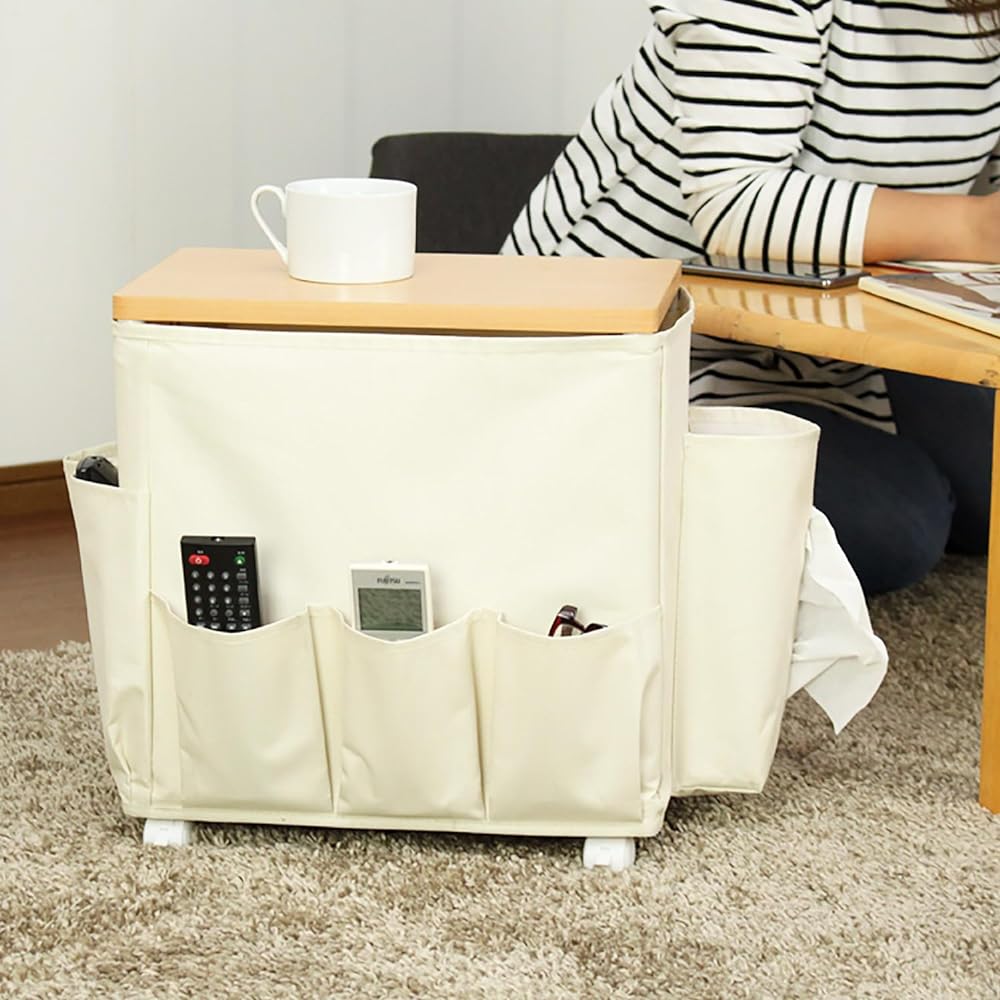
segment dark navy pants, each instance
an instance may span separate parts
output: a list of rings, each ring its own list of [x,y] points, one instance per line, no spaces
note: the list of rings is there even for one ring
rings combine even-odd
[[[814,503],[829,519],[867,594],[874,594],[904,587],[926,576],[946,551],[983,555],[987,549],[990,494],[994,390],[922,376],[884,372],[899,434],[889,435],[821,407],[797,402],[770,404],[774,408],[814,421],[820,428]]]

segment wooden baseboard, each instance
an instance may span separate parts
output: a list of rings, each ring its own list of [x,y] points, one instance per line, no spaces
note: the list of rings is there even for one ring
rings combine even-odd
[[[61,461],[52,461],[14,466],[0,467],[0,517],[19,516],[34,513],[70,513],[70,506]]]

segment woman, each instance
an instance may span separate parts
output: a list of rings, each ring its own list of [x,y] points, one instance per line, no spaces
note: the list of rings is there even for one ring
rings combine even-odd
[[[906,258],[1000,261],[1000,194],[969,194],[981,172],[993,186],[1000,183],[1000,69],[994,44],[1000,0],[814,0],[672,0],[649,4],[654,22],[631,65],[599,98],[583,127],[535,190],[508,238],[503,251],[526,254],[681,257],[703,252],[772,260],[848,264]],[[982,554],[987,544],[993,394],[991,390],[695,337],[692,352],[691,402],[770,406],[809,418],[821,426],[815,504],[827,514],[868,593],[908,586],[929,571],[946,548]]]

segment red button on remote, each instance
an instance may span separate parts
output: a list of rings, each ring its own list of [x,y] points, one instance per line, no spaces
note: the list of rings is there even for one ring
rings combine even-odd
[[[197,566],[204,566],[210,564],[210,559],[208,555],[194,553],[188,556],[188,560],[189,564]]]

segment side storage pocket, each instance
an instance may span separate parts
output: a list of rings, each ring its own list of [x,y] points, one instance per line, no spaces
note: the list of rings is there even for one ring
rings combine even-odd
[[[660,610],[653,610],[627,623],[576,636],[550,638],[497,622],[494,642],[492,707],[487,772],[487,799],[489,819],[546,822],[605,821],[639,821],[643,815],[643,788],[656,786],[659,775],[643,775],[643,760],[658,760],[661,737],[659,722],[662,636]],[[655,705],[657,712],[643,712],[646,704]]]
[[[776,746],[787,693],[807,529],[811,508],[818,428],[810,422],[777,411],[734,407],[692,407],[685,449],[678,598],[678,624],[674,698],[674,794],[707,791],[760,791],[766,779]]]
[[[150,683],[148,595],[149,579],[149,499],[147,493],[75,479],[75,468],[81,457],[97,454],[116,460],[115,445],[108,444],[84,450],[66,457],[63,464],[77,533],[102,728],[110,770],[124,806],[131,811],[148,805],[150,793]]]
[[[153,653],[157,671],[171,671],[176,696],[182,806],[262,812],[278,810],[328,813],[333,807],[309,615],[305,613],[243,633],[223,633],[192,626],[175,615],[162,598],[152,595]]]
[[[482,818],[483,803],[474,661],[474,635],[477,625],[496,616],[488,612],[473,612],[425,635],[397,642],[375,639],[349,627],[337,610],[312,608],[313,624],[319,654],[329,739],[339,761],[335,766],[338,814],[372,817]]]

